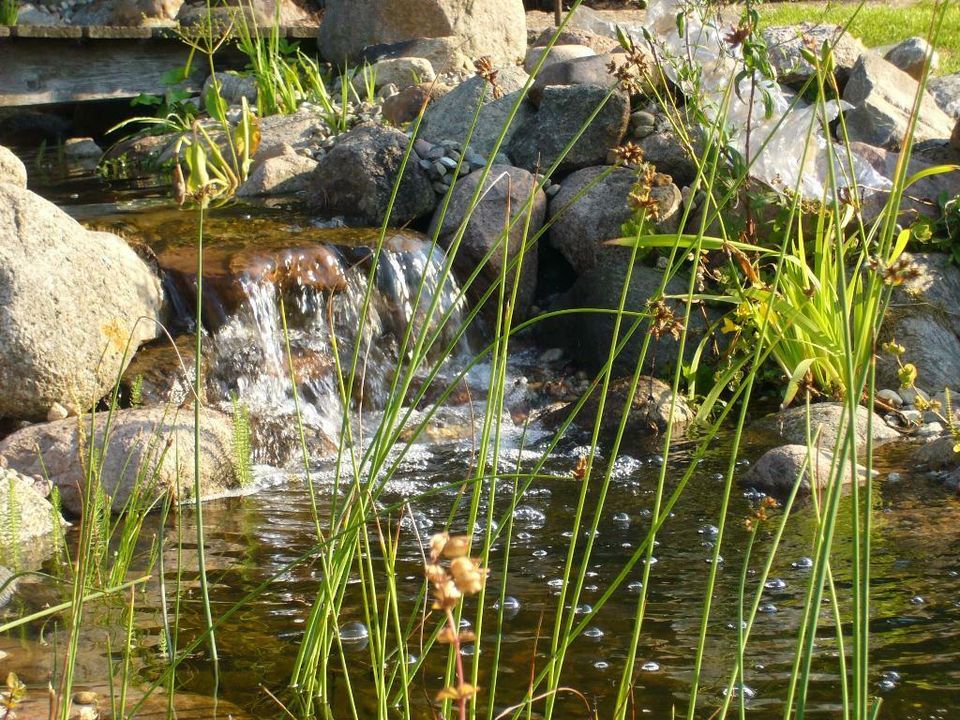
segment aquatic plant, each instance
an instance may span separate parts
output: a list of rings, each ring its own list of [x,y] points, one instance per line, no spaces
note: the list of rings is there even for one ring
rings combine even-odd
[[[4,25],[13,26],[17,24],[19,12],[19,0],[0,0],[0,25]]]

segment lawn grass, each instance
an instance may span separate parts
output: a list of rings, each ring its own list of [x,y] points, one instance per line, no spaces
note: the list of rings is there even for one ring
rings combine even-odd
[[[805,21],[834,23],[844,25],[857,13],[850,25],[850,33],[859,38],[869,47],[888,45],[913,36],[926,37],[935,4],[934,0],[920,0],[910,3],[894,0],[890,2],[868,2],[857,12],[860,3],[829,1],[768,3],[761,9],[761,20],[764,26],[794,24]],[[960,72],[960,3],[947,11],[937,48],[940,56],[940,67],[934,74],[947,74]]]

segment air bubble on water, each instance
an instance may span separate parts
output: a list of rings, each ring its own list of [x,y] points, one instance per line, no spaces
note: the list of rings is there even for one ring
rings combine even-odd
[[[623,479],[636,474],[643,465],[641,461],[629,456],[622,456],[617,458],[613,465],[611,476],[615,479]]]
[[[630,582],[627,586],[627,590],[634,593],[637,593],[641,591],[643,587],[643,583],[638,580]]]
[[[547,582],[547,586],[554,588],[561,588],[563,585],[563,578],[553,578]]]
[[[600,628],[594,627],[588,627],[583,633],[584,637],[592,639],[599,639],[604,636],[604,632]]]
[[[340,627],[339,632],[339,637],[342,644],[348,647],[349,650],[357,651],[365,649],[369,641],[369,632],[367,628],[362,622],[349,622]]]
[[[918,595],[911,598],[910,603],[914,605],[922,605],[926,603],[925,599],[921,596]]]
[[[613,522],[623,525],[630,525],[630,517],[628,513],[624,512],[619,512],[614,514],[612,518]]]
[[[547,556],[547,551],[543,549],[537,549],[530,554],[534,557],[542,558]]]
[[[521,606],[520,601],[514,597],[510,596],[504,596],[502,604],[504,618],[511,619],[517,615]],[[499,600],[493,604],[493,609],[500,610],[501,604]]]
[[[469,657],[476,655],[478,652],[475,645],[471,644],[467,644],[462,646],[460,652],[462,656]]]
[[[701,526],[698,530],[698,533],[707,537],[716,537],[719,533],[719,529],[715,526],[711,524]]]
[[[592,612],[592,606],[586,603],[582,603],[577,605],[574,611],[576,615],[587,614]]]
[[[740,696],[741,688],[743,696],[746,700],[751,700],[756,697],[757,693],[754,689],[746,685],[738,685],[734,687],[732,695],[735,698]],[[723,694],[727,696],[727,689],[724,689]]]
[[[514,511],[513,516],[516,523],[528,529],[536,530],[544,527],[546,523],[546,515],[540,510],[528,505],[517,507]]]
[[[600,670],[604,670],[609,667],[609,663],[602,660],[597,661],[593,663],[593,668]]]
[[[647,672],[656,672],[660,670],[660,666],[657,662],[653,661],[648,661],[641,665],[641,670]]]
[[[770,603],[765,603],[759,606],[758,611],[765,614],[774,614],[778,612],[778,608],[774,604]]]
[[[812,568],[814,563],[812,558],[806,557],[802,557],[790,565],[795,569],[808,569]]]
[[[787,583],[783,579],[779,578],[775,578],[767,581],[764,585],[765,588],[769,590],[781,590],[787,588]]]

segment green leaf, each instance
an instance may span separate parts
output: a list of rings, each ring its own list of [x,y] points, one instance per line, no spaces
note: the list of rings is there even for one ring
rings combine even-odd
[[[791,374],[781,405],[781,410],[789,406],[795,397],[800,387],[801,382],[808,372],[815,361],[815,358],[807,358],[798,363]]]

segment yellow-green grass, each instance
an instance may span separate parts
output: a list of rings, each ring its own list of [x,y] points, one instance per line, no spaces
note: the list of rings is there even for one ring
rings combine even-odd
[[[844,25],[853,18],[849,26],[850,33],[860,38],[869,48],[893,44],[912,36],[927,36],[936,3],[932,0],[876,2],[872,0],[862,6],[857,2],[831,0],[806,2],[778,2],[765,4],[761,10],[763,26],[794,24],[806,21],[834,23]],[[960,71],[960,2],[950,1],[952,5],[947,11],[937,45],[940,58],[940,65],[935,74],[948,74]]]

